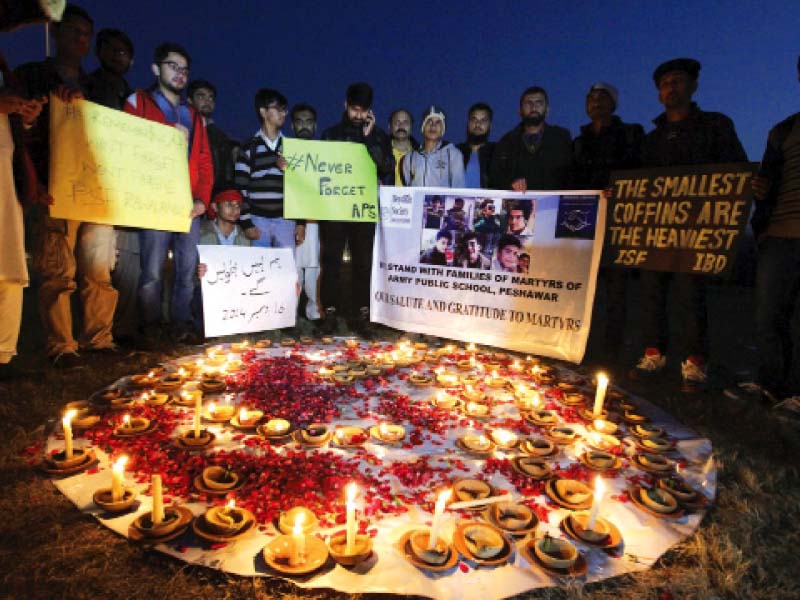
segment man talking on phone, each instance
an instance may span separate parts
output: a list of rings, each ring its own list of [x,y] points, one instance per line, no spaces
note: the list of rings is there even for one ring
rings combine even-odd
[[[374,223],[320,221],[322,279],[321,284],[321,300],[325,310],[322,331],[327,334],[335,333],[338,326],[338,318],[342,305],[342,287],[340,283],[340,274],[345,243],[349,244],[352,272],[350,327],[359,334],[366,335],[369,322],[370,283],[374,233],[375,227]],[[347,89],[342,120],[322,133],[321,140],[353,142],[364,144],[376,167],[379,180],[384,183],[390,183],[394,173],[394,159],[389,136],[375,125],[375,114],[371,109],[373,98],[373,89],[366,83],[352,83]]]

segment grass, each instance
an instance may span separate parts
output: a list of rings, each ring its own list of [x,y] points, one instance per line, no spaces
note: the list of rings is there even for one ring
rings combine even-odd
[[[753,361],[750,323],[752,289],[712,288],[710,301],[712,354],[725,369],[716,368],[717,388],[706,394],[690,397],[680,394],[674,370],[660,384],[628,385],[623,375],[637,353],[634,338],[610,365],[597,351],[594,335],[584,370],[601,363],[625,387],[652,400],[712,441],[718,462],[718,496],[697,532],[664,555],[650,570],[585,585],[576,582],[564,587],[539,590],[519,597],[550,599],[601,599],[626,600],[700,598],[763,600],[799,598],[800,490],[797,455],[800,448],[800,429],[794,421],[778,418],[762,406],[734,404],[722,395],[720,386],[731,381]],[[50,368],[35,348],[41,343],[33,316],[26,313],[20,364],[32,370],[32,376],[0,384],[0,586],[0,598],[160,598],[181,599],[276,598],[327,599],[347,596],[327,590],[303,590],[280,579],[235,577],[200,567],[193,567],[156,552],[132,545],[74,508],[46,478],[28,468],[19,456],[22,449],[41,439],[58,418],[63,403],[87,397],[92,390],[127,373],[140,372],[165,357],[191,353],[193,348],[165,347],[158,353],[97,357],[84,369],[64,373]]]

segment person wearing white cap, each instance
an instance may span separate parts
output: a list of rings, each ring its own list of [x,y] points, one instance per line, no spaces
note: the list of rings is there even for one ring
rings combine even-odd
[[[432,104],[423,114],[421,130],[423,138],[422,146],[403,157],[401,171],[405,185],[412,186],[461,188],[465,186],[463,157],[460,151],[451,143],[443,141],[445,130],[445,114],[442,109]]]

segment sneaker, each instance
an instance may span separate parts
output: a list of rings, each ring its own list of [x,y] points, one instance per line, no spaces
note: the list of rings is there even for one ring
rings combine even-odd
[[[654,376],[660,373],[665,368],[666,362],[666,357],[656,348],[650,347],[645,350],[644,355],[640,358],[636,366],[629,373],[630,378],[636,380],[646,379]]]
[[[330,307],[325,310],[324,317],[318,329],[320,335],[330,336],[336,334],[338,327],[338,321],[335,307]]]
[[[61,352],[52,357],[51,356],[52,366],[58,369],[72,369],[81,368],[85,366],[83,358],[76,352]]]
[[[735,387],[726,388],[722,393],[728,398],[735,401],[741,400],[759,401],[772,406],[777,404],[778,400],[772,392],[757,382],[748,382],[739,382]]]
[[[784,399],[774,405],[773,410],[777,413],[796,418],[800,418],[800,396],[795,395]]]
[[[681,364],[682,382],[682,391],[686,393],[694,393],[705,388],[707,381],[707,366],[702,358],[693,355],[688,357],[686,361]]]

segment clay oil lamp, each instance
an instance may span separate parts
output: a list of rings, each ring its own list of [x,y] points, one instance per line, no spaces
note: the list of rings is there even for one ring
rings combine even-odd
[[[652,511],[662,514],[675,513],[678,509],[678,503],[676,497],[666,490],[662,488],[649,488],[639,487],[639,500],[644,506]]]
[[[538,425],[548,427],[555,426],[558,422],[558,416],[555,411],[547,409],[536,409],[526,414],[526,419]]]
[[[200,390],[193,389],[195,390],[183,390],[180,394],[173,396],[173,402],[180,406],[196,406],[199,397],[201,401],[204,393]]]
[[[674,462],[659,454],[651,453],[641,453],[633,457],[633,462],[638,465],[646,471],[657,475],[661,475],[665,476],[674,471]]]
[[[415,370],[409,374],[408,379],[409,383],[417,387],[426,387],[432,385],[433,379],[430,375],[423,373],[418,372]]]
[[[643,437],[638,442],[639,446],[648,452],[654,452],[659,453],[668,452],[673,449],[670,441],[661,437]]]
[[[452,387],[456,385],[459,381],[459,377],[456,373],[452,371],[446,370],[442,367],[436,368],[436,382],[438,386],[446,388]]]
[[[617,431],[618,427],[614,422],[608,420],[602,419],[594,419],[589,427],[590,430],[600,434],[611,435],[613,436]]]
[[[459,376],[459,380],[463,385],[467,386],[472,387],[476,386],[480,384],[482,380],[482,376],[478,374],[467,374]]]
[[[551,469],[545,460],[541,458],[533,456],[523,456],[513,459],[512,466],[519,472],[536,480],[540,480],[548,478],[552,475]]]
[[[595,431],[589,431],[584,438],[584,442],[591,448],[602,451],[608,451],[620,445],[620,440],[616,437],[612,435]]]
[[[401,442],[405,437],[405,428],[401,425],[384,422],[382,422],[378,425],[370,428],[370,433],[373,437],[382,442],[391,444]]]
[[[231,343],[229,349],[231,353],[240,354],[250,349],[250,345],[248,340],[244,340],[238,343],[236,342]]]
[[[436,565],[441,565],[447,562],[451,552],[449,545],[440,535],[443,523],[446,504],[453,492],[448,489],[440,493],[437,498],[431,528],[412,532],[409,539],[410,548],[414,556],[425,564]]]
[[[291,423],[287,420],[279,418],[275,418],[268,420],[264,427],[264,429],[267,435],[273,437],[281,437],[289,434],[291,430]]]
[[[468,402],[479,403],[484,403],[486,400],[486,394],[479,389],[475,388],[471,385],[467,384],[463,392],[462,393],[464,397]]]
[[[323,365],[324,366],[320,366],[317,373],[320,378],[327,381],[332,379],[334,374],[334,370],[332,367]]]
[[[138,534],[138,538],[162,539],[172,535],[188,524],[191,519],[191,512],[186,509],[181,509],[171,506],[164,506],[162,484],[160,475],[152,475],[152,492],[153,500],[152,511],[141,514],[133,521],[130,529]]]
[[[334,534],[329,541],[329,550],[335,561],[346,566],[351,566],[362,562],[369,557],[372,547],[370,535],[357,534],[356,511],[357,511],[356,500],[358,493],[358,488],[355,483],[351,483],[346,486],[346,528],[343,534]]]
[[[265,414],[260,410],[241,407],[238,413],[231,420],[231,425],[237,428],[246,429],[251,429],[256,428]]]
[[[295,432],[295,441],[302,444],[313,446],[322,446],[331,439],[331,432],[326,425],[319,423],[309,425]]]
[[[248,510],[235,506],[235,500],[231,498],[225,506],[212,506],[205,513],[202,518],[203,522],[200,527],[202,532],[203,528],[216,536],[227,538],[236,536],[244,530],[249,528],[254,522],[254,516]]]
[[[75,402],[70,402],[65,405],[65,410],[74,410],[76,411],[71,423],[73,430],[84,430],[93,426],[99,422],[100,418],[98,415],[92,414],[90,403],[85,401],[73,401]]]
[[[536,558],[546,567],[551,569],[564,570],[568,569],[574,565],[578,559],[579,555],[577,548],[568,540],[560,538],[554,538],[546,534],[542,537],[537,539],[533,542],[533,548]]]
[[[98,507],[109,512],[121,512],[130,508],[133,504],[136,498],[136,487],[124,487],[124,467],[128,459],[127,456],[121,456],[112,464],[112,478],[111,487],[98,489],[93,495],[93,500]]]
[[[229,404],[218,404],[212,401],[208,403],[206,412],[202,415],[204,419],[211,422],[225,422],[230,420],[233,416],[235,412],[235,408]]]
[[[485,377],[484,381],[489,387],[498,389],[507,386],[508,380],[504,377],[500,377],[496,369],[493,369],[490,376]]]
[[[498,448],[506,450],[516,447],[519,440],[518,436],[513,432],[503,429],[494,429],[490,433],[491,438]]]
[[[557,452],[557,449],[554,443],[544,438],[531,438],[523,441],[520,445],[520,449],[527,454],[536,457],[550,456]]]
[[[640,438],[657,437],[662,437],[666,431],[662,428],[649,423],[639,423],[630,428],[631,433]]]
[[[130,380],[132,385],[138,388],[154,387],[158,383],[157,370],[152,370],[147,373],[131,375]]]
[[[491,409],[487,404],[471,401],[462,404],[462,409],[465,415],[475,418],[481,419],[485,419],[491,416]]]
[[[164,374],[157,382],[155,387],[158,392],[170,392],[176,390],[181,387],[185,379],[179,372]]]
[[[131,417],[130,414],[125,414],[122,419],[122,421],[114,430],[115,435],[122,437],[127,437],[141,434],[149,430],[151,426],[151,422],[150,419],[143,417]]]
[[[475,369],[476,365],[476,360],[474,356],[470,356],[469,358],[459,359],[456,363],[457,368],[462,371],[469,371]]]
[[[457,397],[442,391],[438,391],[431,399],[432,404],[438,408],[445,409],[450,409],[455,408],[459,404],[459,400]]]
[[[583,462],[592,469],[599,471],[603,471],[615,468],[619,465],[619,460],[615,455],[605,451],[599,450],[593,450],[591,449],[584,452],[581,457]]]
[[[524,536],[534,528],[539,521],[531,509],[527,505],[510,502],[501,502],[490,505],[488,509],[490,520],[500,528],[516,537]]]
[[[482,434],[468,433],[458,439],[458,445],[468,452],[476,454],[488,454],[494,451],[496,445],[488,437]]]
[[[227,467],[214,465],[205,468],[201,475],[203,486],[208,489],[217,492],[225,492],[236,488],[239,484],[241,480],[239,474]]]
[[[166,393],[162,393],[156,392],[150,393],[144,392],[140,398],[141,403],[148,406],[162,406],[166,404],[170,401],[170,394]]]

